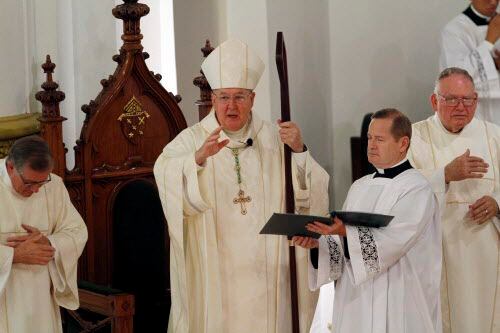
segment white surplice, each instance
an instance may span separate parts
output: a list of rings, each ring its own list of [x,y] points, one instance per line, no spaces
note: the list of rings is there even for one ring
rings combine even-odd
[[[252,200],[244,204],[247,211],[246,215],[241,214],[241,205],[233,202],[239,190],[235,168],[235,159],[230,149],[225,148],[207,160],[204,166],[198,167],[194,158],[195,152],[219,125],[213,111],[204,119],[181,133],[167,145],[155,164],[154,172],[168,225],[171,248],[170,270],[172,294],[172,305],[169,323],[169,333],[230,333],[234,332],[279,333],[291,331],[291,314],[287,241],[285,237],[277,236],[259,235],[260,230],[272,214],[284,211],[283,148],[276,126],[261,120],[254,115],[246,133],[236,139],[232,134],[229,147],[239,147],[239,161],[241,168],[242,189]],[[322,214],[328,213],[328,175],[307,152],[302,155],[304,164],[302,169],[293,162],[293,173],[296,207],[301,213]],[[307,252],[297,248],[300,320],[301,332],[307,332],[313,316],[317,295],[307,289]],[[247,146],[237,141],[245,142],[249,137],[253,140],[253,146]],[[221,131],[221,139],[229,138]]]
[[[74,310],[78,308],[79,304],[77,282],[77,260],[82,252],[87,239],[87,229],[82,219],[72,204],[67,191],[60,177],[51,173],[52,180],[40,188],[39,192],[27,198],[20,196],[13,188],[5,166],[5,160],[0,159],[0,320],[0,333],[53,333],[62,332],[59,306]],[[27,224],[37,228],[47,237],[56,250],[54,259],[45,265],[12,264],[14,249],[5,245],[8,237],[27,234],[20,224]]]
[[[449,22],[443,29],[441,33],[440,42],[441,51],[440,56],[440,71],[448,67],[459,67],[467,70],[474,80],[475,85],[479,95],[479,101],[476,116],[480,119],[486,120],[500,125],[500,88],[499,73],[495,65],[492,55],[493,49],[493,45],[485,40],[488,25],[484,25],[478,26],[468,17],[462,13]]]
[[[498,219],[495,217],[479,226],[466,216],[470,205],[483,196],[488,194],[500,204],[500,184],[499,180],[500,154],[500,127],[474,118],[459,134],[450,133],[444,127],[436,114],[423,121],[414,124],[409,157],[414,167],[420,170],[429,180],[440,202],[442,211],[443,249],[443,267],[442,296],[443,328],[445,332],[459,333],[476,332],[500,332],[499,244]],[[471,155],[482,157],[489,166],[488,171],[481,179],[469,179],[445,184],[444,167],[455,158],[464,153],[469,148]]]
[[[349,260],[344,255],[344,242],[337,236],[324,236],[320,238],[318,270],[310,266],[309,275],[310,288],[314,289],[332,280],[337,280],[331,331],[345,333],[366,333],[370,332],[389,333],[411,332],[420,333],[441,332],[441,319],[439,299],[439,292],[441,268],[441,234],[437,199],[426,179],[416,169],[409,169],[392,178],[373,178],[374,175],[368,175],[356,181],[351,187],[342,210],[385,214],[395,216],[388,226],[380,228],[359,227],[346,225]]]

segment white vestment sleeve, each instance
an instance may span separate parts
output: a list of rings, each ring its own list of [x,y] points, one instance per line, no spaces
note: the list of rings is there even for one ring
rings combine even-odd
[[[291,156],[298,155],[302,155],[302,156],[292,158],[292,174],[295,203],[296,212],[300,214],[310,214],[311,209],[315,211],[314,214],[318,215],[318,214],[326,216],[328,213],[328,186],[329,176],[326,172],[312,157],[308,151],[300,154],[294,154]],[[317,207],[321,207],[319,212],[317,211]],[[311,203],[311,200],[315,200],[315,203]]]
[[[350,262],[345,266],[352,278],[354,284],[358,285],[386,270],[395,263],[411,249],[429,222],[433,220],[436,207],[436,199],[430,188],[424,184],[412,189],[401,197],[387,214],[395,216],[387,227],[377,228],[358,227],[346,225]],[[440,249],[436,249],[436,253],[440,253]]]
[[[295,163],[296,163],[299,170],[305,170],[307,160],[307,156],[309,155],[308,151],[303,151],[305,152],[297,153],[293,153],[292,151],[292,157]]]
[[[70,200],[69,195],[60,178],[52,180],[59,183],[53,190],[49,198],[49,205],[52,206],[49,213],[51,219],[55,219],[54,228],[47,237],[56,250],[54,258],[48,265],[49,272],[53,286],[53,294],[59,305],[72,310],[78,309],[79,305],[77,281],[77,264],[87,240],[87,229],[83,220],[73,205]]]
[[[436,169],[426,169],[416,161],[413,157],[413,147],[409,148],[407,156],[412,166],[416,168],[429,182],[434,193],[435,193],[442,213],[445,206],[445,198],[448,187],[445,181],[445,168],[443,167]]]
[[[169,331],[182,332],[189,332],[189,318],[187,273],[185,257],[185,250],[184,217],[200,214],[209,207],[200,193],[198,173],[206,172],[210,166],[206,165],[201,167],[196,164],[194,156],[196,149],[194,137],[190,129],[185,129],[164,148],[154,165],[154,173],[164,213],[168,223],[168,229],[170,240],[170,273],[172,296],[172,310],[170,315],[174,320]]]
[[[310,205],[309,203],[310,191],[310,185],[308,180],[310,180],[312,159],[308,152],[304,152],[300,154],[296,154],[292,153],[292,172],[293,184],[295,200],[295,204],[297,213],[303,212],[304,209],[308,209]]]
[[[13,248],[4,245],[0,245],[0,296],[4,291],[4,289],[9,278],[11,272],[14,253]]]
[[[208,203],[203,199],[198,182],[198,173],[206,172],[206,168],[201,169],[195,162],[194,151],[183,158],[183,168],[182,172],[183,180],[183,198],[184,216],[190,216],[205,212],[209,207]]]
[[[318,269],[316,269],[309,263],[309,288],[312,290],[316,290],[324,284],[328,283],[337,279],[341,276],[344,262],[342,248],[340,244],[340,238],[337,236],[321,236],[318,240],[319,242]]]
[[[190,216],[202,213],[211,208],[203,198],[200,189],[198,180],[199,174],[207,171],[206,162],[202,167],[195,163],[195,153],[196,149],[193,136],[189,129],[186,129],[165,147],[155,164],[154,171],[157,182],[162,179],[170,173],[175,173],[180,171],[182,174],[178,175],[182,178],[182,194],[183,202],[182,206],[184,216]],[[160,192],[162,190],[159,185]]]
[[[453,28],[448,27],[443,30],[441,37],[441,47],[440,66],[441,70],[450,67],[459,67],[467,70],[474,79],[476,84],[481,83],[487,86],[489,80],[498,80],[498,72],[495,66],[491,53],[493,45],[486,40],[480,43],[478,46],[471,49],[467,44],[471,45],[475,45],[475,41],[465,41],[473,37],[462,35]]]

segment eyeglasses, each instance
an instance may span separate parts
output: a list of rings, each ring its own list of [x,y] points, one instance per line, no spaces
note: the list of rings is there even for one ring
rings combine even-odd
[[[46,184],[51,181],[51,179],[50,172],[47,179],[42,181],[32,181],[25,179],[22,173],[16,170],[20,177],[22,181],[24,186],[30,188],[38,186],[40,187]]]
[[[477,97],[452,97],[454,96],[448,97],[444,96],[438,93],[438,96],[443,102],[444,100],[444,104],[448,106],[455,107],[462,103],[464,107],[469,107],[474,106],[477,101]]]
[[[233,99],[236,104],[243,104],[247,102],[251,94],[252,93],[247,94],[241,93],[233,95],[234,96],[223,94],[219,94],[213,93],[216,97],[219,103],[224,104],[229,104]]]

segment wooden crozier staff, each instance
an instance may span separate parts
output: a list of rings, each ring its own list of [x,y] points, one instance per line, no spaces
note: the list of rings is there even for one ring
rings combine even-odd
[[[281,120],[284,122],[291,120],[290,113],[289,91],[287,65],[286,50],[282,31],[277,33],[276,54],[276,62],[280,83],[281,109]],[[291,242],[289,245],[289,257],[290,279],[291,296],[292,316],[292,333],[299,333],[299,323],[298,302],[297,285],[296,262],[295,249]],[[292,180],[291,157],[291,149],[288,145],[284,144],[285,181],[286,205],[286,213],[295,214],[295,206],[293,185]]]

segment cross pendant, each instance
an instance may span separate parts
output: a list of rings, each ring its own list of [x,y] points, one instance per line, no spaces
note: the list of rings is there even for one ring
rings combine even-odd
[[[245,205],[245,203],[252,201],[250,196],[245,197],[245,195],[244,191],[240,189],[238,193],[238,197],[234,198],[233,201],[234,204],[240,204],[241,206],[241,213],[242,215],[246,215],[247,211]]]

